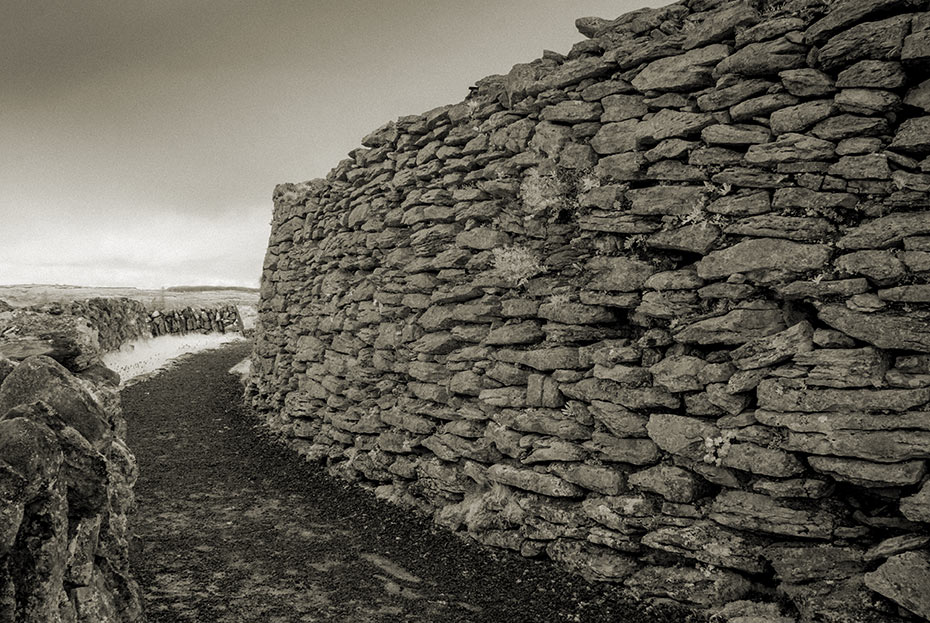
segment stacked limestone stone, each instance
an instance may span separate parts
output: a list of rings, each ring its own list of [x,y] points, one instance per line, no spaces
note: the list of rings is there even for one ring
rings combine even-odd
[[[722,621],[893,621],[930,615],[930,484],[926,476],[930,447],[930,16],[927,0],[796,0],[766,6],[744,1],[692,0],[612,20],[579,19],[583,40],[566,56],[555,54],[478,82],[465,102],[393,121],[373,133],[323,180],[277,186],[250,391],[268,423],[307,456],[395,501],[433,513],[435,521],[487,543],[554,560],[595,578],[623,583],[641,596],[715,608]],[[766,600],[788,599],[794,610],[742,602],[751,593]]]
[[[140,590],[130,574],[127,517],[133,502],[132,487],[137,475],[135,459],[125,444],[125,424],[119,404],[116,375],[97,363],[98,344],[79,335],[69,342],[71,347],[48,350],[68,367],[47,356],[22,353],[23,330],[14,337],[0,337],[0,351],[28,355],[17,363],[0,355],[0,620],[5,623],[36,622],[86,623],[142,621]],[[51,316],[46,324],[52,325],[57,321]]]
[[[150,331],[153,336],[169,334],[195,332],[199,331],[224,333],[228,331],[242,331],[242,324],[237,307],[234,304],[212,308],[196,308],[190,307],[174,310],[153,311],[147,318]]]
[[[241,331],[242,325],[237,306],[227,305],[208,308],[190,306],[178,309],[149,311],[141,302],[123,297],[110,298],[96,298],[38,306],[29,309],[54,315],[64,314],[84,318],[97,333],[101,349],[105,351],[116,350],[123,344],[134,340],[163,335],[193,332],[214,332]]]

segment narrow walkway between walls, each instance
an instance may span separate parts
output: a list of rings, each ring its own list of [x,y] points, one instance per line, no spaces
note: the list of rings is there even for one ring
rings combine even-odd
[[[137,509],[130,521],[139,541],[133,551],[133,567],[143,589],[149,622],[245,623],[338,622],[546,622],[573,621],[618,623],[684,621],[682,615],[627,603],[616,588],[565,575],[547,562],[528,560],[506,551],[488,549],[433,527],[429,521],[381,502],[362,489],[334,479],[266,435],[241,403],[241,385],[227,371],[248,354],[250,344],[234,344],[188,357],[173,368],[123,390],[122,399],[129,426],[129,444],[138,457]]]

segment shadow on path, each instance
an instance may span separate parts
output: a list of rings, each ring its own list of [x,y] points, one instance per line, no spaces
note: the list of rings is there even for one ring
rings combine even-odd
[[[486,548],[432,527],[429,521],[383,503],[365,491],[332,478],[268,436],[241,404],[241,384],[226,371],[249,353],[249,344],[237,344],[195,355],[159,375],[122,390],[122,399],[129,426],[129,444],[138,457],[137,510],[131,521],[139,542],[133,553],[133,566],[144,591],[149,623],[172,622],[225,623],[358,622],[473,622],[572,621],[592,622],[661,621],[664,617],[624,603],[616,589],[563,574],[549,564]]]

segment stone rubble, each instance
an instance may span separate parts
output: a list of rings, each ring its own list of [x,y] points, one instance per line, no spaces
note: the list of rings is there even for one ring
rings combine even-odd
[[[643,598],[678,601],[732,622],[904,621],[930,617],[927,604],[930,430],[930,86],[930,3],[926,0],[686,0],[666,7],[636,11],[613,20],[583,17],[576,25],[585,38],[565,56],[553,54],[476,82],[465,101],[392,121],[369,135],[325,179],[278,185],[262,282],[260,314],[247,394],[265,422],[305,457],[389,500],[432,515],[439,524],[486,543],[552,559],[575,573],[623,584]]]

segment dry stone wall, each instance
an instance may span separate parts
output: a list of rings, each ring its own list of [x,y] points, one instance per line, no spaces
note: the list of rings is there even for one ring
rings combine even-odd
[[[126,519],[133,503],[132,488],[137,476],[135,457],[125,444],[126,427],[120,407],[117,375],[99,364],[97,335],[83,318],[11,310],[0,314],[0,439],[0,620],[4,623],[39,622],[62,623],[134,623],[142,620],[141,595],[129,569],[129,530]],[[25,343],[48,345],[42,355],[22,348]],[[44,332],[34,336],[31,329]]]
[[[392,121],[368,137],[324,179],[276,187],[272,231],[263,273],[259,324],[248,393],[268,424],[307,457],[393,501],[433,514],[436,522],[486,543],[553,560],[590,577],[624,584],[641,597],[713,609],[720,621],[897,621],[930,618],[930,304],[930,14],[927,0],[794,0],[772,3],[691,0],[610,20],[583,17],[576,24],[585,38],[566,55],[554,54],[477,82],[464,102]]]
[[[207,308],[189,307],[175,310],[149,311],[140,302],[126,298],[94,298],[23,308],[15,308],[0,301],[0,356],[21,360],[31,355],[46,355],[61,361],[67,366],[83,369],[92,364],[98,364],[100,353],[114,350],[131,341],[169,334],[180,334],[190,332],[244,332],[238,306],[230,305]]]
[[[143,620],[140,592],[129,567],[130,530],[126,519],[133,506],[133,486],[137,476],[136,460],[125,443],[126,427],[119,401],[119,376],[100,363],[100,354],[136,339],[171,333],[236,330],[240,323],[236,306],[149,313],[141,303],[128,299],[91,299],[22,310],[0,305],[0,623],[135,623]]]
[[[140,302],[132,299],[118,297],[114,298],[96,298],[39,306],[31,309],[53,314],[67,314],[85,318],[97,332],[101,348],[105,351],[118,349],[120,345],[133,340],[163,335],[202,331],[213,332],[239,331],[243,328],[236,305],[225,305],[212,308],[190,307],[168,310],[150,310]]]

